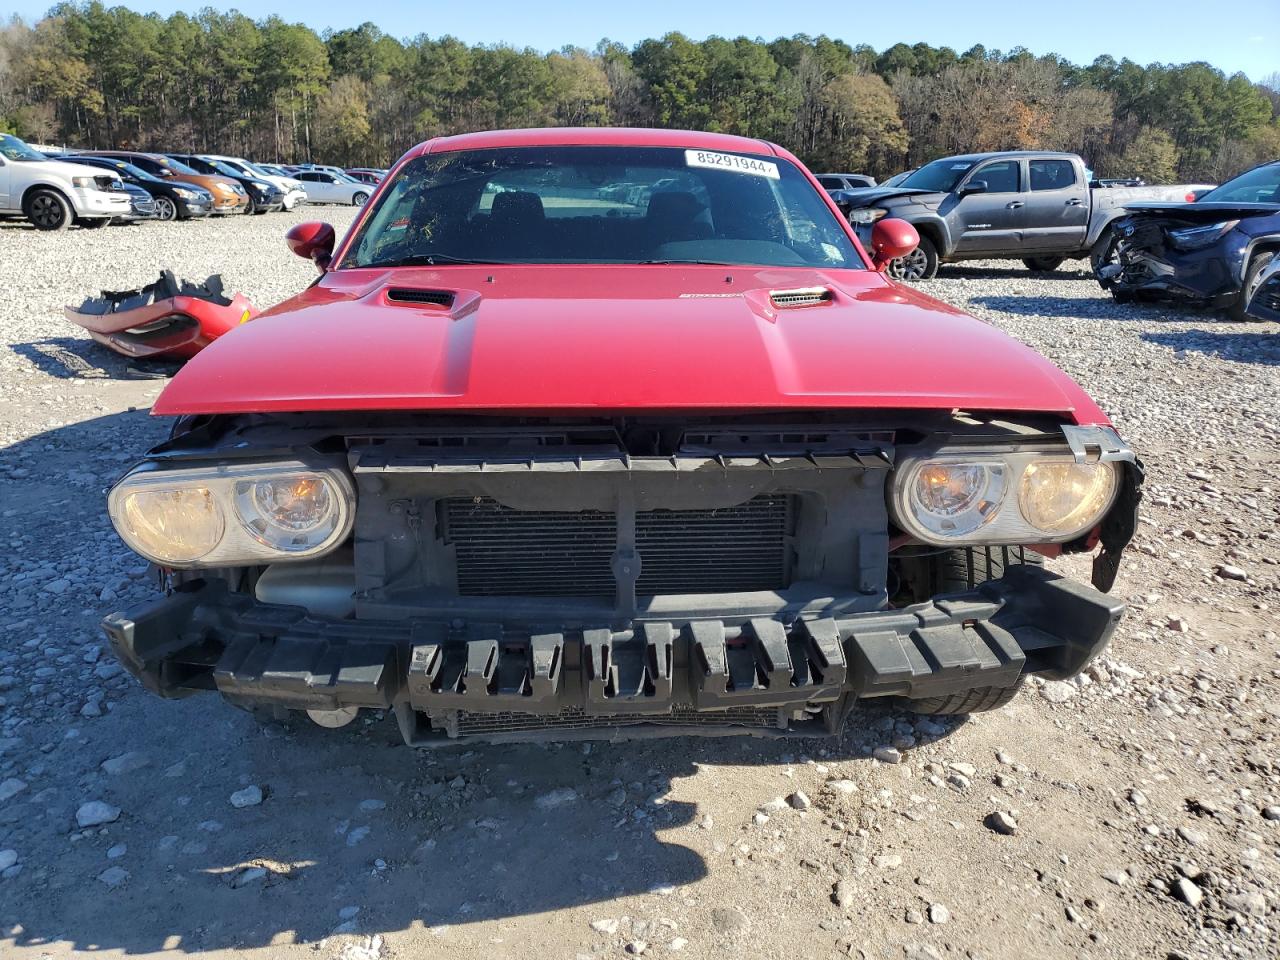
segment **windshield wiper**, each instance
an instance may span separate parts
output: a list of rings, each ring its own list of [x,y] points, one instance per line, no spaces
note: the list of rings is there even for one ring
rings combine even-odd
[[[649,259],[636,262],[640,265],[704,265],[733,266],[734,264],[722,261],[699,259]]]
[[[363,267],[396,267],[422,265],[453,264],[496,265],[509,264],[513,261],[507,261],[487,259],[463,258],[437,253],[426,253],[407,256],[391,260],[377,261],[359,265]]]

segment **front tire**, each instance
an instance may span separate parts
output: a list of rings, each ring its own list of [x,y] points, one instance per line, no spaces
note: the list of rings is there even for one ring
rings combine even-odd
[[[1260,283],[1260,276],[1262,272],[1277,255],[1275,251],[1263,251],[1252,256],[1245,271],[1240,296],[1227,309],[1227,315],[1232,322],[1250,322],[1254,319],[1246,314],[1247,308]]]
[[[1116,251],[1116,246],[1118,238],[1116,232],[1109,227],[1103,231],[1090,249],[1090,264],[1095,277],[1104,290],[1111,290],[1115,285],[1114,279],[1105,279],[1098,276],[1099,269],[1110,264],[1118,263],[1118,255]]]
[[[352,202],[354,206],[361,207],[366,203],[369,198],[368,194],[364,192],[358,192],[353,195]]]
[[[47,189],[37,189],[28,195],[24,203],[24,214],[37,230],[48,231],[65,231],[70,225],[73,219],[73,213],[69,203],[62,195],[55,191]]]
[[[1062,257],[1046,256],[1026,258],[1022,261],[1027,268],[1034,272],[1051,272],[1057,269],[1066,259]]]
[[[1043,566],[1044,557],[1022,547],[987,547],[949,550],[935,558],[930,571],[931,586],[935,594],[957,593],[970,590],[987,581],[1002,578],[1009,566],[1021,564]],[[940,697],[910,698],[896,698],[896,705],[914,713],[932,715],[952,715],[991,711],[1006,705],[1016,696],[1024,682],[1020,676],[1012,685],[979,687]]]
[[[179,217],[178,209],[175,201],[168,197],[161,196],[155,198],[156,218],[161,221],[169,222],[177,220]]]
[[[891,261],[886,271],[894,280],[909,281],[930,279],[936,276],[939,261],[936,246],[928,236],[921,235],[917,248],[905,256]]]

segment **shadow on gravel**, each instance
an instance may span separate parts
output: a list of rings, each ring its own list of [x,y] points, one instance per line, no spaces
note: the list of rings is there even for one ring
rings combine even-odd
[[[0,779],[20,774],[25,787],[0,804],[0,849],[17,851],[19,869],[0,883],[0,956],[7,945],[141,954],[163,951],[195,953],[417,929],[444,953],[457,953],[465,925],[586,907],[578,949],[588,952],[605,937],[590,930],[589,920],[617,915],[616,897],[639,897],[625,911],[655,923],[688,897],[714,906],[718,890],[700,882],[725,868],[756,807],[813,780],[781,775],[807,757],[830,766],[829,775],[862,780],[871,746],[900,739],[908,730],[919,743],[949,737],[965,720],[942,717],[918,724],[908,715],[876,707],[857,711],[840,739],[762,740],[744,737],[560,744],[473,745],[419,752],[403,746],[393,719],[375,713],[338,731],[323,730],[300,717],[295,725],[263,725],[208,693],[177,701],[158,700],[93,653],[103,605],[90,588],[74,585],[55,597],[32,587],[6,593],[0,656],[46,637],[64,651],[55,678],[39,676],[3,694]],[[23,558],[52,565],[94,563],[89,581],[117,579],[138,561],[107,562],[116,550],[102,508],[103,475],[78,471],[115,472],[117,457],[157,441],[161,426],[141,412],[110,415],[49,431],[2,450],[24,473],[0,484],[0,497],[41,535]],[[92,799],[120,808],[118,820],[79,831],[75,812]],[[110,607],[125,607],[154,594],[139,578]],[[262,789],[262,803],[237,809],[229,797],[249,784]],[[88,689],[108,692],[99,717],[80,713]],[[733,770],[758,767],[747,788]],[[104,760],[132,755],[119,769],[103,769]],[[829,798],[815,794],[814,819]]]
[[[1240,363],[1280,366],[1280,332],[1236,333],[1196,330],[1175,333],[1143,333],[1141,339],[1177,350],[1201,353]]]
[[[1070,280],[1094,280],[1092,274],[1077,267],[1073,268],[1069,263],[1059,270],[1044,272],[1033,272],[1023,266],[1006,268],[997,268],[955,264],[946,264],[939,267],[937,277],[941,279],[1006,279],[1025,280],[1031,283],[1041,280],[1065,281]]]
[[[991,309],[1018,315],[1060,317],[1074,319],[1100,319],[1118,322],[1147,322],[1152,320],[1198,322],[1214,318],[1216,314],[1190,313],[1185,317],[1169,318],[1170,305],[1142,303],[1119,305],[1100,291],[1096,297],[1041,297],[1030,291],[1025,296],[982,296],[971,298],[970,303]]]
[[[90,339],[68,336],[11,345],[12,350],[29,361],[44,373],[60,379],[159,379],[170,377],[180,369],[180,362],[152,359],[135,360],[118,355]]]

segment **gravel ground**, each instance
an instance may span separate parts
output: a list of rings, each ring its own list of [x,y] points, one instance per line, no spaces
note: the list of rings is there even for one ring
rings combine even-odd
[[[283,229],[313,212],[48,235],[1,224],[0,473],[0,691],[0,949],[14,957],[251,951],[255,956],[589,958],[625,955],[794,958],[1273,957],[1280,955],[1280,684],[1279,329],[1220,323],[1211,315],[1113,305],[1083,272],[1036,278],[1004,262],[951,268],[922,287],[1035,346],[1076,376],[1113,416],[1150,468],[1145,519],[1115,588],[1132,606],[1108,654],[1075,683],[1034,685],[1004,711],[943,723],[872,710],[841,741],[679,741],[557,746],[479,747],[426,755],[400,747],[391,721],[372,718],[338,732],[262,727],[212,696],[167,703],[144,694],[103,649],[98,617],[153,594],[141,563],[121,548],[105,517],[102,488],[165,430],[144,413],[163,383],[82,338],[60,310],[99,288],[145,283],[163,266],[199,279],[216,271],[263,306],[301,289],[314,274],[281,243]],[[350,210],[322,212],[343,227]],[[1061,565],[1083,578],[1083,559]]]

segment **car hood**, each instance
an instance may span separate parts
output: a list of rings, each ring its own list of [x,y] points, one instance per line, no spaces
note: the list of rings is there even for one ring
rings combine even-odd
[[[46,161],[34,161],[26,162],[27,166],[37,168],[41,165],[48,165],[55,171],[64,176],[82,176],[99,177],[106,176],[121,179],[121,175],[118,171],[92,165],[79,163],[68,160],[50,160]]]
[[[163,415],[336,410],[626,410],[838,408],[914,408],[1049,412],[1079,423],[1107,423],[1106,418],[1074,382],[1038,354],[990,326],[870,271],[654,265],[650,266],[509,266],[340,270],[211,344],[181,371],[158,398],[153,411]],[[816,288],[824,292],[818,305],[777,309],[770,294]],[[452,300],[448,307],[415,301],[440,295]]]
[[[1280,212],[1280,203],[1232,202],[1221,202],[1167,203],[1155,201],[1127,203],[1124,208],[1130,214],[1148,215],[1162,217],[1173,217],[1187,221],[1208,223],[1243,217],[1273,215]]]
[[[859,208],[871,206],[895,197],[927,195],[944,196],[938,192],[914,188],[890,187],[872,187],[831,191],[830,195],[838,205],[849,208]]]

